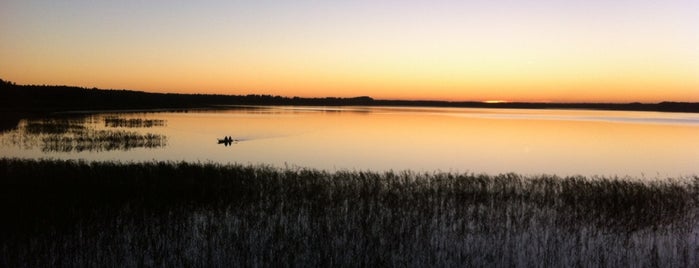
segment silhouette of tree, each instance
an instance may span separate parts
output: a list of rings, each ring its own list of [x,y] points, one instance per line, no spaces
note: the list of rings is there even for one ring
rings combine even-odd
[[[155,109],[159,108],[182,109],[201,107],[212,107],[218,105],[296,105],[319,106],[409,106],[444,107],[497,108],[556,109],[634,110],[639,111],[690,112],[699,112],[699,103],[679,102],[664,102],[655,104],[631,103],[622,104],[618,103],[494,103],[472,102],[431,101],[419,100],[412,101],[404,100],[376,100],[368,96],[362,96],[350,98],[340,98],[336,97],[316,98],[288,97],[256,94],[240,95],[151,93],[138,91],[124,90],[106,90],[94,88],[89,89],[85,88],[68,86],[20,85],[0,79],[0,111],[45,112],[68,110],[140,109]]]

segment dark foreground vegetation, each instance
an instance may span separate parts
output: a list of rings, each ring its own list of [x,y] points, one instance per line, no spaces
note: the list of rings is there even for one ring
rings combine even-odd
[[[678,102],[644,103],[486,103],[474,101],[457,102],[443,101],[413,100],[376,100],[367,96],[348,98],[338,98],[334,97],[316,98],[287,97],[266,95],[231,95],[151,93],[128,90],[112,90],[92,89],[69,86],[19,85],[0,79],[0,113],[5,113],[7,119],[12,114],[20,114],[24,116],[28,114],[62,111],[96,110],[135,109],[177,109],[204,108],[219,105],[299,105],[322,106],[405,106],[438,107],[493,108],[548,109],[587,109],[610,110],[649,111],[678,112],[699,112],[699,103]]]
[[[95,266],[207,266],[320,266],[327,267],[344,266],[529,267],[533,266],[556,267],[696,267],[699,263],[699,177],[647,182],[625,179],[541,176],[525,177],[513,174],[492,176],[474,174],[346,171],[328,172],[310,169],[172,162],[128,163],[0,159],[0,194],[3,218],[0,222],[0,267]]]

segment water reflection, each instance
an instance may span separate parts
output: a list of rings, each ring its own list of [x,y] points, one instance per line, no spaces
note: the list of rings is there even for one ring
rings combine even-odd
[[[51,157],[73,159],[136,161],[168,160],[177,161],[210,161],[218,163],[246,163],[309,167],[332,170],[344,169],[441,171],[464,171],[494,174],[512,172],[524,174],[591,175],[649,177],[673,177],[697,174],[699,170],[699,114],[609,111],[488,109],[379,107],[230,107],[218,109],[149,113],[98,114],[38,120],[22,120],[15,130],[0,134],[0,156],[30,158]],[[222,142],[217,141],[229,136],[241,142],[237,144]],[[156,151],[150,148],[164,148]]]
[[[39,149],[43,152],[59,152],[66,153],[87,151],[91,152],[114,151],[126,151],[136,148],[158,148],[167,146],[167,139],[165,135],[146,132],[130,131],[117,128],[148,128],[156,126],[165,126],[166,120],[134,118],[127,119],[116,116],[98,116],[89,115],[85,116],[35,119],[28,119],[19,121],[14,130],[9,131],[3,141],[7,144],[18,146],[25,150]],[[118,129],[103,129],[99,127],[102,123],[106,127]]]
[[[312,113],[315,114],[355,114],[359,115],[363,114],[367,115],[376,112],[377,109],[381,109],[383,107],[356,106],[358,107],[348,106],[256,106],[234,105],[222,105],[217,109],[202,109],[192,110],[193,113],[209,113],[247,115],[304,115]]]

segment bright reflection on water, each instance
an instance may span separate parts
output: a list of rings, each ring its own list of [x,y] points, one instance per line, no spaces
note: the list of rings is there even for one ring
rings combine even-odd
[[[35,158],[41,157],[127,161],[174,160],[228,162],[298,166],[332,170],[345,169],[373,170],[464,171],[491,173],[515,172],[524,174],[593,175],[612,175],[654,178],[667,176],[674,177],[699,174],[699,114],[645,112],[435,108],[349,107],[230,107],[232,109],[179,112],[101,114],[88,116],[88,122],[99,122],[96,131],[120,129],[136,135],[166,138],[166,146],[137,146],[123,150],[48,151],[11,142],[22,135],[18,130],[29,125],[27,120],[21,120],[19,129],[0,134],[0,156]],[[226,135],[239,141],[228,146],[218,143]]]

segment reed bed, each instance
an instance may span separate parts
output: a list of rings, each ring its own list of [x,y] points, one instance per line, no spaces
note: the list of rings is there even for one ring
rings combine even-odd
[[[97,130],[89,130],[76,135],[54,135],[44,136],[41,140],[41,149],[45,152],[58,152],[107,151],[120,150],[125,151],[137,148],[153,148],[164,147],[167,143],[167,137],[163,135],[150,133],[142,134],[137,132],[127,131]]]
[[[31,135],[50,134],[58,135],[59,134],[69,134],[81,133],[87,130],[84,120],[54,119],[45,119],[41,120],[36,120],[28,121],[23,127],[24,132]]]
[[[519,267],[542,266],[556,267],[579,266],[632,267],[690,267],[699,265],[699,177],[644,181],[627,178],[524,176],[513,174],[489,175],[465,173],[441,173],[346,171],[329,172],[315,169],[206,163],[169,162],[126,163],[43,160],[1,159],[0,165],[1,206],[7,217],[0,225],[0,266],[305,266],[420,266],[458,267],[469,266]]]
[[[105,127],[112,127],[117,128],[115,127],[136,128],[142,128],[161,127],[166,125],[166,120],[158,119],[152,119],[132,118],[128,119],[117,117],[104,117],[104,123]]]
[[[38,147],[43,152],[81,152],[86,151],[95,152],[121,150],[126,151],[137,148],[159,148],[167,145],[167,139],[165,135],[150,133],[143,133],[135,131],[128,131],[121,129],[109,129],[105,130],[96,128],[97,121],[103,118],[87,117],[52,118],[29,120],[23,122],[17,130],[4,135],[2,142],[20,146],[29,149]],[[115,117],[105,117],[104,122],[107,127],[144,128],[164,125],[166,120],[148,119],[126,119]]]

